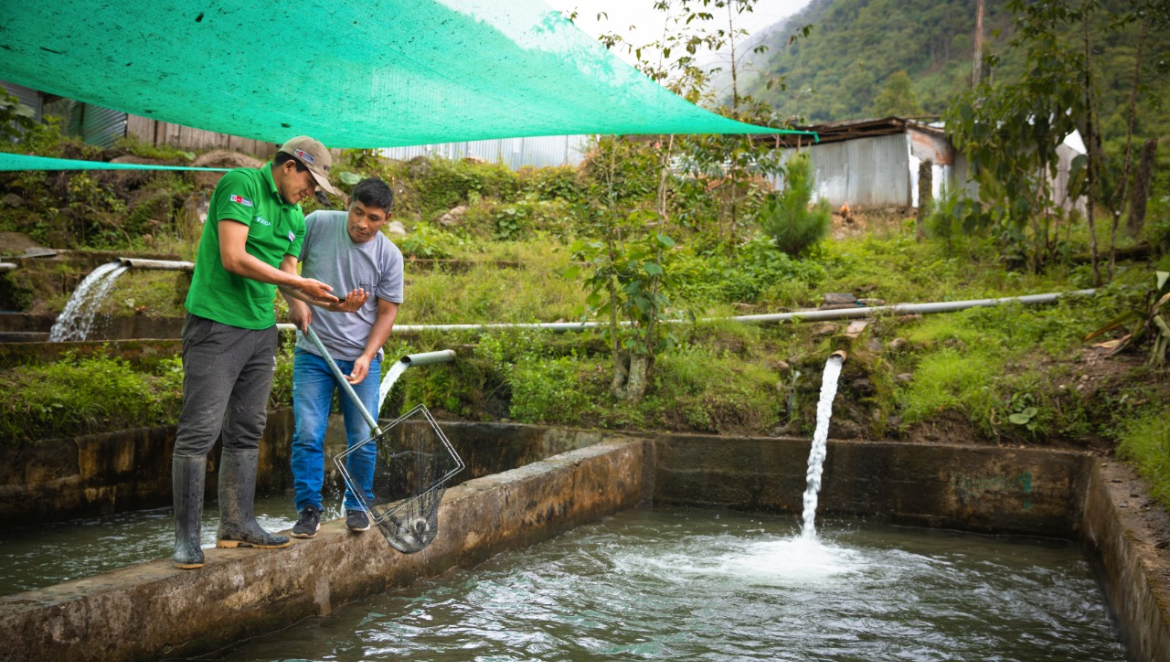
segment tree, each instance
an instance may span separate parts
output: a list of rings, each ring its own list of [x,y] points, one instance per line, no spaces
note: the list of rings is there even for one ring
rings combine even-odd
[[[887,78],[885,86],[875,99],[871,111],[871,116],[876,117],[909,117],[922,116],[924,112],[914,91],[912,81],[906,71],[900,69]]]

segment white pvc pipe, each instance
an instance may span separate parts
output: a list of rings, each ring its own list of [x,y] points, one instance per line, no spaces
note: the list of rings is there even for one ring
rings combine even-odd
[[[4,262],[0,262],[0,272],[4,272],[16,269],[17,265],[13,263]]]
[[[999,298],[942,302],[899,304],[880,306],[798,311],[793,312],[735,316],[718,318],[700,318],[699,323],[725,320],[749,323],[786,322],[796,320],[812,321],[846,319],[870,317],[883,314],[926,314],[958,311],[978,307],[992,307],[1005,303],[1017,302],[1028,305],[1052,303],[1065,296],[1085,296],[1095,294],[1095,288],[1061,293],[1052,293]],[[393,331],[404,333],[426,331],[463,331],[509,329],[544,329],[558,332],[579,331],[607,326],[607,322],[590,322],[447,324],[425,325],[395,325]],[[296,328],[291,324],[277,324],[278,329],[287,330]]]

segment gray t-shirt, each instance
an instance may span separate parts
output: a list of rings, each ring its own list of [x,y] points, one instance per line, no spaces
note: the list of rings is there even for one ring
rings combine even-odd
[[[400,304],[403,300],[403,258],[401,252],[387,237],[379,233],[367,243],[354,244],[347,233],[347,213],[340,211],[316,211],[305,217],[306,233],[300,255],[303,277],[316,279],[333,287],[333,294],[340,297],[357,288],[364,288],[371,296],[360,309],[352,313],[333,312],[312,306],[312,327],[335,360],[355,360],[361,356],[376,316],[378,299]],[[298,330],[296,347],[318,355],[316,347]],[[379,349],[378,358],[383,356]]]

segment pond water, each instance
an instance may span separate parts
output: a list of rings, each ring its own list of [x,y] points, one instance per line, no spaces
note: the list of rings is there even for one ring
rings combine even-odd
[[[242,644],[214,658],[235,662],[289,660],[473,660],[487,662],[530,660],[867,660],[1069,660],[1122,661],[1127,658],[1102,594],[1077,544],[1065,541],[997,537],[831,521],[821,524],[817,540],[802,539],[794,517],[753,517],[707,510],[628,511],[523,551],[501,554],[471,570],[454,570],[439,579],[397,589]]]
[[[6,595],[95,575],[105,571],[163,558],[169,558],[174,549],[174,522],[171,508],[167,507],[95,518],[79,519],[0,531],[0,595]],[[258,522],[269,531],[288,530],[295,524],[296,514],[292,495],[280,494],[256,498],[255,509]],[[214,547],[218,516],[216,503],[208,503],[203,514],[202,545],[205,549]],[[325,519],[341,517],[340,498],[326,503]]]

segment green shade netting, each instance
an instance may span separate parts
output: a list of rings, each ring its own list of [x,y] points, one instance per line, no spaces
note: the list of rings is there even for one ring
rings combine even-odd
[[[786,133],[729,120],[688,103],[627,65],[546,5],[536,0],[304,0],[277,2],[250,0],[42,0],[5,11],[0,26],[0,78],[50,93],[164,121],[277,143],[304,133],[334,148],[374,148],[508,137],[574,134],[714,133]]]
[[[121,163],[52,158],[0,152],[0,171],[37,170],[183,170],[228,172],[227,168],[217,168]]]

